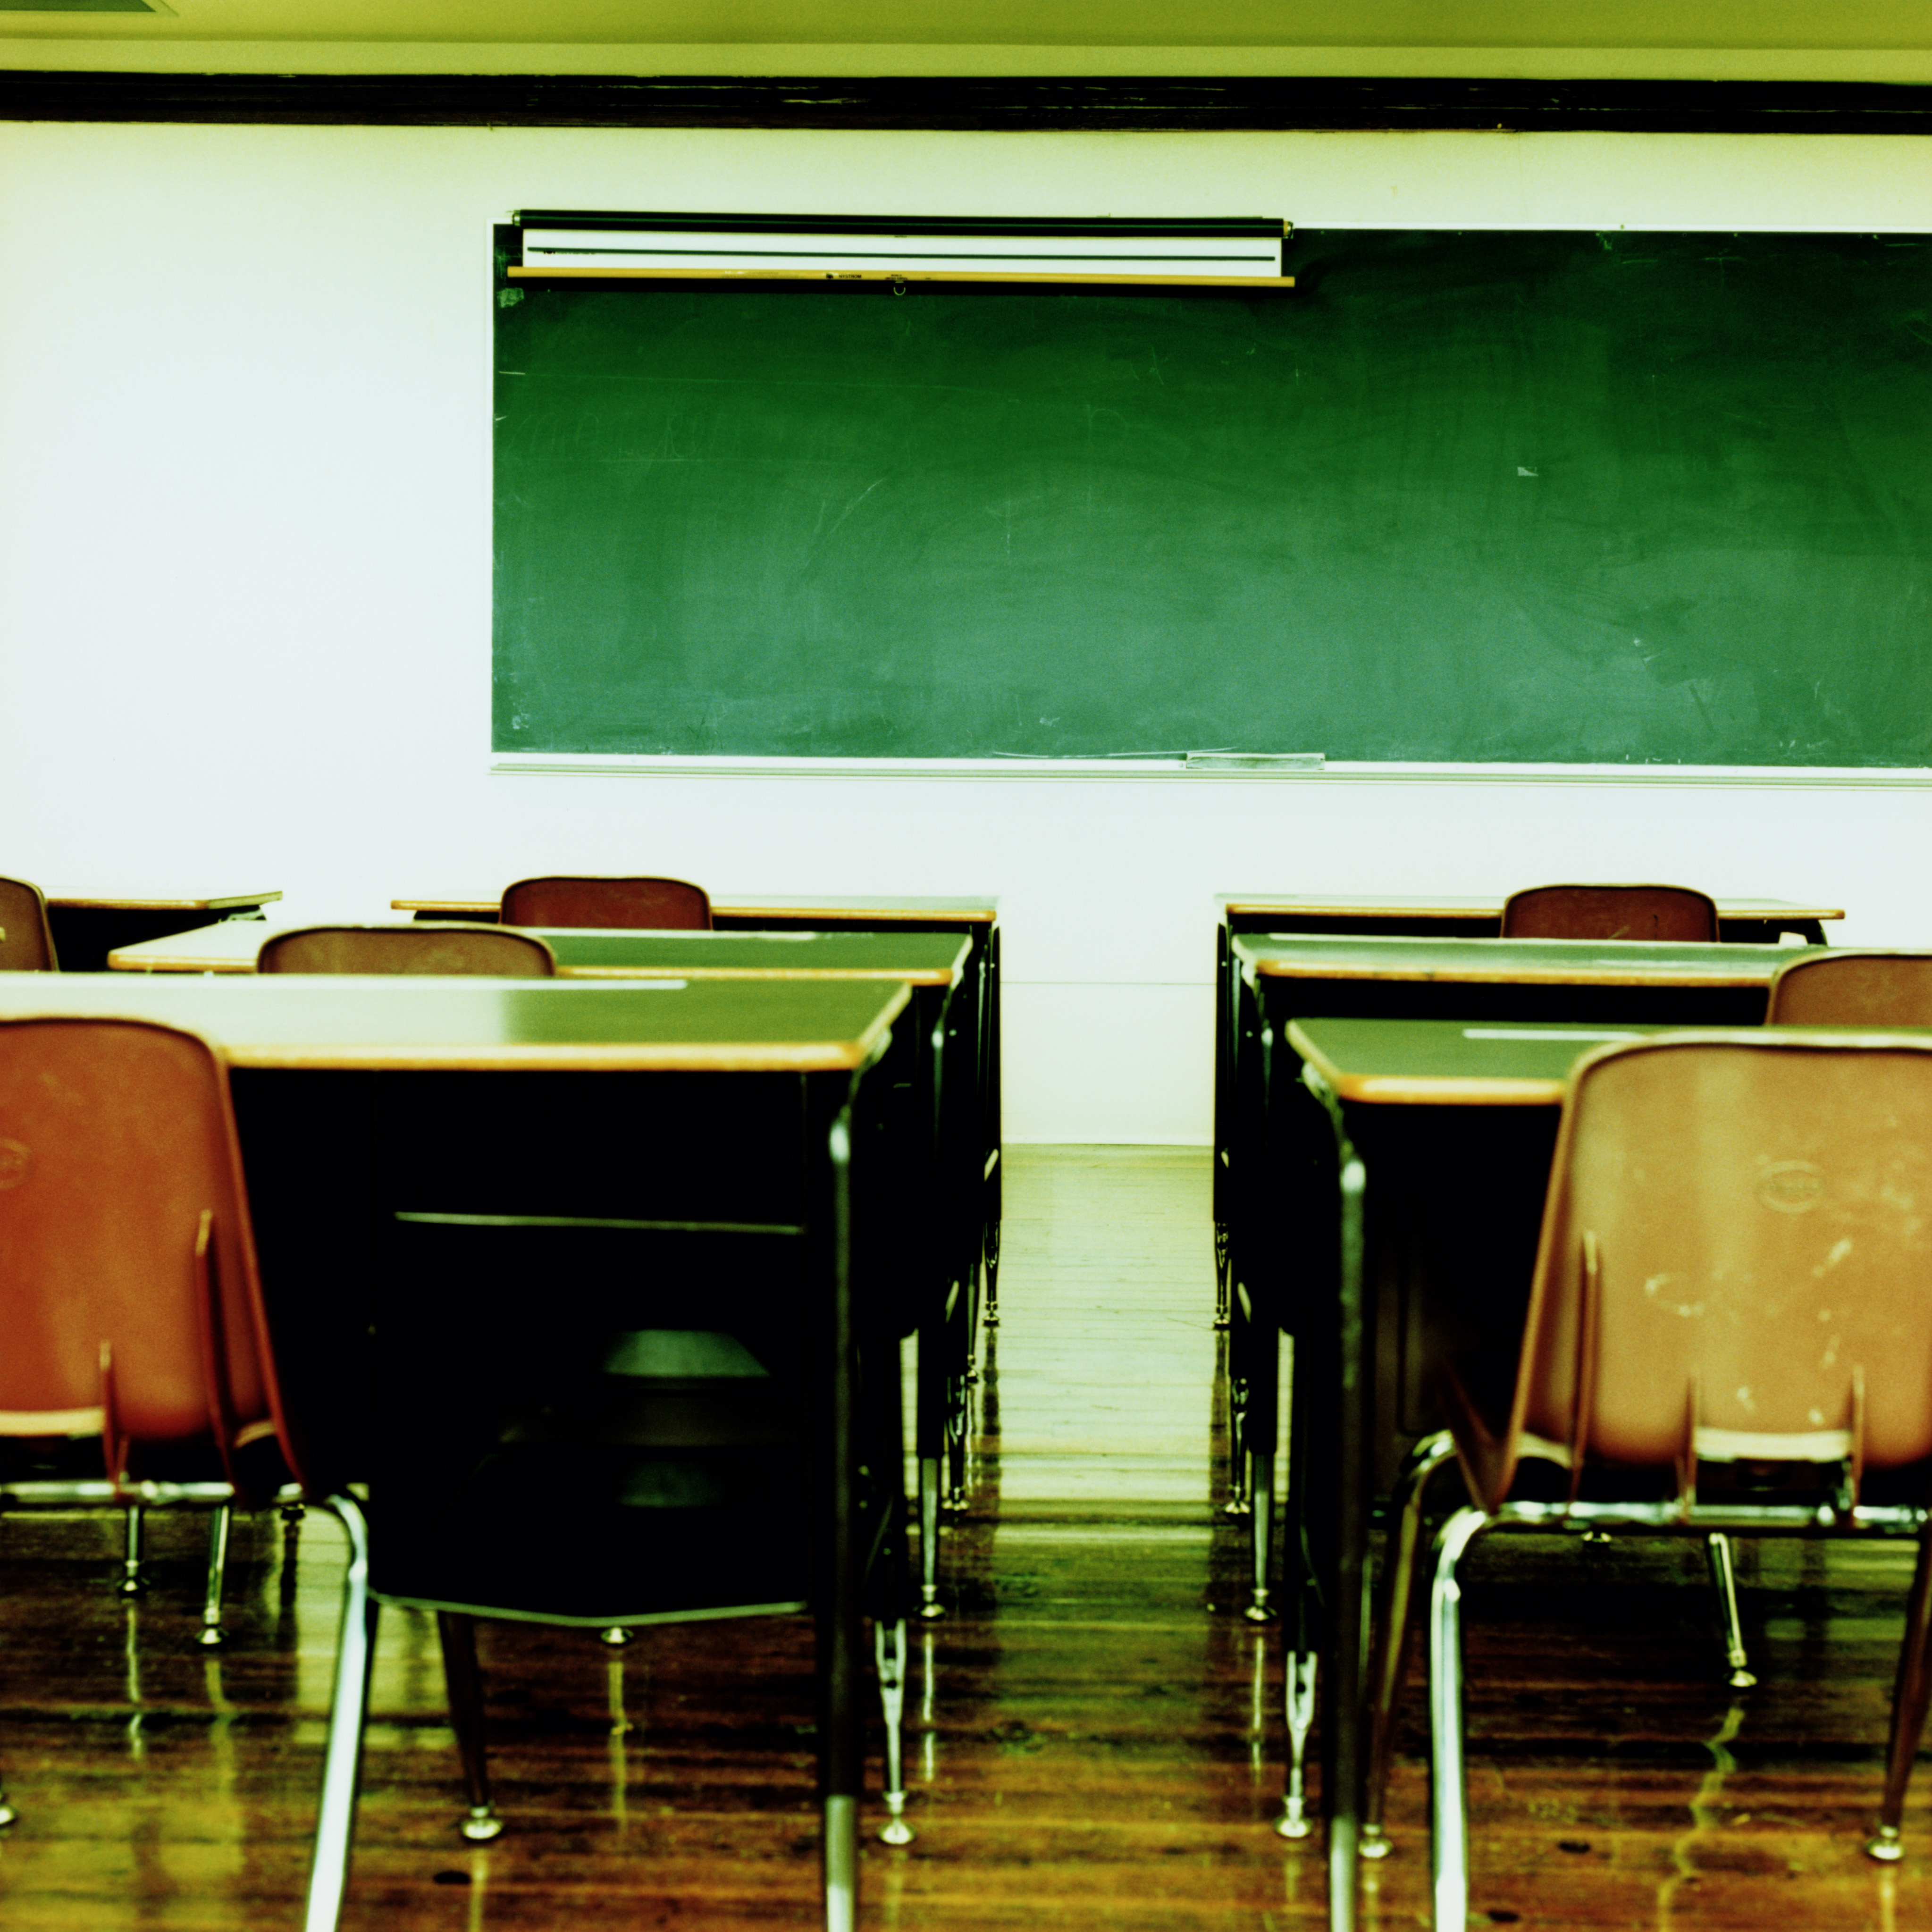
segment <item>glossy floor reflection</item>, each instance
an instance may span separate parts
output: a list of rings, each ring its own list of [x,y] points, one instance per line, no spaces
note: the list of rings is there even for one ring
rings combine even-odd
[[[1282,1746],[1277,1640],[1238,1617],[1241,1552],[1217,1513],[1207,1155],[1190,1150],[1010,1149],[1002,1317],[986,1355],[973,1509],[944,1534],[946,1618],[916,1630],[908,1747],[916,1843],[864,1854],[862,1921],[879,1928],[1287,1927],[1322,1919],[1321,1854],[1275,1838]],[[1743,1608],[1763,1687],[1737,1704],[1724,1688],[1697,1550],[1659,1540],[1630,1549],[1496,1538],[1468,1569],[1476,1923],[1551,1927],[1932,1927],[1932,1778],[1908,1811],[1906,1863],[1881,1872],[1859,1850],[1875,1801],[1906,1556],[1892,1550],[1742,1545]],[[457,1838],[461,1797],[430,1619],[392,1612],[384,1622],[347,1925],[367,1932],[484,1928],[812,1925],[817,1882],[809,1629],[801,1619],[667,1629],[616,1653],[580,1635],[487,1625],[482,1644],[506,1836],[482,1851]],[[201,1533],[194,1522],[153,1522],[153,1588],[129,1610],[112,1594],[119,1533],[112,1520],[0,1522],[0,1767],[22,1819],[0,1837],[0,1927],[15,1928],[291,1928],[298,1924],[330,1672],[341,1543],[332,1523],[310,1517],[292,1568],[273,1516],[238,1526],[228,1650],[212,1658],[194,1648]],[[1425,1761],[1415,1694],[1391,1811],[1397,1855],[1369,1875],[1370,1925],[1426,1924]]]

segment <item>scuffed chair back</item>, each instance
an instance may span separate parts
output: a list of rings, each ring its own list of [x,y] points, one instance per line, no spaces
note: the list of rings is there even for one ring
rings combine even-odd
[[[501,920],[506,926],[613,929],[708,930],[712,927],[710,902],[704,889],[686,881],[662,878],[558,877],[528,878],[507,887],[501,902]]]
[[[535,936],[485,925],[425,922],[407,926],[320,927],[283,932],[264,943],[258,955],[257,968],[261,973],[466,975],[532,978],[555,976],[555,958],[548,945]]]
[[[0,970],[58,970],[58,963],[44,897],[38,887],[28,881],[0,878]]]
[[[1477,1502],[1492,1508],[1506,1494],[1525,1433],[1566,1452],[1574,1482],[1582,1458],[1676,1469],[1680,1490],[1694,1488],[1698,1461],[1846,1462],[1853,1469],[1898,1466],[1932,1454],[1932,1041],[1833,1042],[1681,1034],[1599,1052],[1576,1069],[1560,1126],[1512,1413],[1504,1431],[1464,1444]]]
[[[1796,957],[1775,975],[1770,989],[1765,1023],[1773,1025],[1844,1027],[1873,1029],[1908,1026],[1932,1026],[1932,953],[1829,951],[1820,949]]]
[[[224,1067],[200,1037],[155,1024],[123,1020],[45,1018],[0,1021],[0,1435],[100,1435],[108,1477],[140,1476],[141,1447],[211,1438],[233,1483],[236,1453],[274,1434],[269,1372],[260,1348],[254,1254]]]
[[[1504,907],[1500,932],[1504,938],[1715,942],[1719,936],[1718,912],[1714,899],[1696,889],[1665,885],[1592,885],[1560,884],[1525,890],[1510,894]]]

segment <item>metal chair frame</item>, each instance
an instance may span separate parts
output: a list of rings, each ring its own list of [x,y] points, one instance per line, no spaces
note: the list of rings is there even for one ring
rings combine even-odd
[[[1684,1509],[1675,1500],[1654,1504],[1511,1502],[1492,1514],[1473,1506],[1457,1509],[1435,1534],[1429,1623],[1432,1897],[1436,1932],[1466,1932],[1469,1876],[1459,1564],[1476,1538],[1494,1529],[1640,1530],[1646,1534],[1918,1537],[1919,1544],[1894,1693],[1886,1784],[1877,1830],[1865,1848],[1873,1858],[1889,1864],[1901,1859],[1900,1822],[1907,1785],[1932,1690],[1926,1655],[1932,1618],[1932,1512],[1923,1508],[1852,1508],[1821,1526],[1816,1508],[1768,1506]]]
[[[1433,1536],[1429,1624],[1433,1919],[1440,1932],[1464,1932],[1468,1917],[1468,1858],[1459,1564],[1476,1538],[1492,1530],[1566,1530],[1594,1535],[1618,1528],[1703,1537],[1725,1620],[1731,1687],[1753,1686],[1738,1621],[1730,1536],[1916,1537],[1919,1544],[1896,1678],[1886,1781],[1877,1830],[1865,1848],[1875,1860],[1898,1862],[1904,1796],[1932,1696],[1932,1508],[1918,1502],[1872,1506],[1859,1499],[1866,1447],[1863,1371],[1850,1368],[1851,1425],[1811,1438],[1784,1432],[1734,1438],[1700,1424],[1694,1370],[1674,1496],[1606,1500],[1578,1494],[1588,1444],[1603,1423],[1598,1404],[1600,1310],[1597,1234],[1582,1232],[1580,1262],[1558,1258],[1580,1234],[1580,1202],[1617,1202],[1618,1190],[1599,1172],[1578,1184],[1584,1136],[1567,1103],[1544,1219],[1534,1292],[1507,1432],[1490,1438],[1477,1427],[1465,1468],[1476,1503],[1454,1510]],[[1390,1543],[1378,1596],[1368,1692],[1368,1753],[1360,1856],[1386,1856],[1384,1807],[1396,1708],[1406,1670],[1426,1490],[1431,1478],[1460,1452],[1456,1432],[1445,1429],[1413,1448],[1392,1498]],[[1880,1035],[1782,1040],[1687,1034],[1600,1051],[1582,1060],[1572,1078],[1572,1095],[1602,1061],[1679,1048],[1855,1054],[1865,1048],[1924,1056],[1924,1042]],[[1767,1457],[1815,1472],[1815,1484],[1781,1500],[1746,1502],[1700,1496],[1698,1466]],[[1569,1472],[1571,1495],[1562,1502],[1516,1499],[1502,1492],[1524,1461],[1546,1462]],[[1611,1099],[1608,1147],[1626,1147],[1633,1120],[1628,1090]],[[1571,1439],[1559,1443],[1534,1432],[1526,1420],[1554,1406]],[[1625,1410],[1611,1426],[1655,1431],[1654,1415],[1640,1424]],[[1893,1435],[1890,1466],[1918,1436]],[[1632,1370],[1618,1362],[1619,1384],[1628,1401]],[[1652,1467],[1657,1454],[1644,1448],[1635,1467]],[[1557,1369],[1564,1349],[1576,1351],[1572,1367]],[[1888,1306],[1882,1275],[1874,1306]],[[1900,1429],[1895,1396],[1888,1426]]]

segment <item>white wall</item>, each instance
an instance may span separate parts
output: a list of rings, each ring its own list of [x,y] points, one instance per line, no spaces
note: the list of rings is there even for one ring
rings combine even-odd
[[[1491,892],[1555,874],[1682,878],[1724,894],[1822,898],[1851,908],[1846,940],[1932,945],[1932,794],[1913,783],[1807,786],[1412,779],[742,778],[489,775],[489,224],[519,205],[1078,214],[1284,213],[1300,224],[1876,230],[1924,226],[1932,203],[1932,141],[1850,138],[1462,135],[979,135],[3,125],[0,132],[0,866],[60,891],[281,886],[298,915],[378,914],[394,893],[490,896],[519,872],[559,867],[667,869],[730,891],[996,892],[1003,901],[1010,1138],[1198,1142],[1208,1138],[1211,895],[1218,889]]]

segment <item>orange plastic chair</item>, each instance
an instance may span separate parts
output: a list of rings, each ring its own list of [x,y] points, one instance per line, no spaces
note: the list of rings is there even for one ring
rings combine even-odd
[[[233,1502],[251,1508],[296,1496],[341,1520],[349,1542],[331,1719],[304,1925],[320,1932],[336,1924],[344,1891],[374,1627],[366,1518],[352,1495],[318,1485],[278,1382],[259,1278],[226,1070],[205,1040],[147,1021],[60,1018],[0,1020],[0,1450],[68,1461],[90,1441],[98,1445],[100,1474],[0,1476],[5,1502],[56,1509],[166,1504],[212,1508],[220,1526]],[[0,1793],[0,1824],[15,1815]]]
[[[1920,1546],[1900,1654],[1875,1858],[1898,1860],[1903,1801],[1932,1691],[1932,1226],[1919,1204],[1932,1198],[1932,1042],[1676,1034],[1598,1051],[1577,1065],[1563,1112],[1514,1388],[1451,1366],[1440,1390],[1450,1427],[1418,1447],[1397,1498],[1399,1519],[1377,1618],[1369,1844],[1378,1853],[1386,1732],[1401,1678],[1423,1478],[1452,1454],[1460,1462],[1472,1502],[1450,1515],[1436,1536],[1430,1628],[1436,1925],[1466,1924],[1468,1884],[1458,1563],[1474,1538],[1498,1526],[1586,1528],[1658,1533],[1917,1536]]]
[[[709,930],[712,925],[710,902],[703,888],[670,878],[559,877],[526,878],[508,886],[502,895],[500,916],[505,926],[610,929]]]
[[[1720,934],[1715,901],[1696,889],[1675,886],[1561,884],[1528,889],[1510,894],[1504,907],[1500,932],[1504,938],[1716,942]]]
[[[1765,1024],[1780,1026],[1828,1026],[1866,1028],[1932,1025],[1932,953],[1820,950],[1798,956],[1776,974],[1769,990]]]
[[[199,1037],[146,1022],[42,1018],[0,1022],[0,1496],[11,1506],[126,1509],[129,1522],[128,1582],[137,1580],[142,1508],[187,1505],[214,1512],[202,1642],[220,1642],[220,1591],[230,1504],[261,1505],[285,1480],[256,1337],[251,1237],[224,1066]],[[15,1815],[0,1795],[0,1823]]]
[[[56,970],[58,964],[44,897],[38,886],[25,880],[0,878],[0,970]]]
[[[473,975],[532,978],[555,976],[555,956],[547,944],[534,935],[481,924],[424,922],[405,926],[318,927],[283,932],[263,943],[256,960],[260,973]]]

